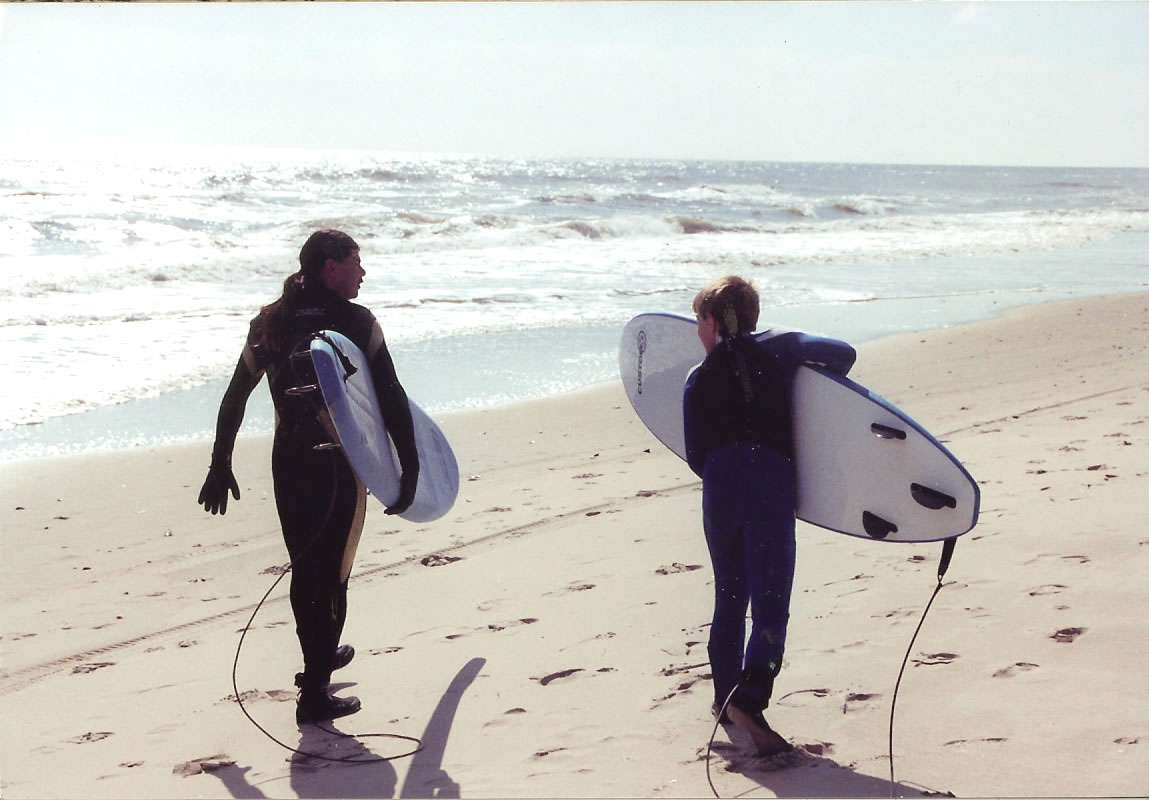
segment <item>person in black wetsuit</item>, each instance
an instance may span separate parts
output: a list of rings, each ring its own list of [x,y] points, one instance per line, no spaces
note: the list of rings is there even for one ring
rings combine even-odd
[[[338,645],[347,613],[347,585],[365,514],[366,491],[340,448],[315,448],[338,440],[319,391],[292,393],[292,389],[317,383],[309,354],[310,342],[317,331],[334,330],[346,336],[366,354],[386,427],[396,447],[401,467],[400,494],[385,514],[403,513],[414,499],[420,468],[407,396],[398,379],[379,324],[369,310],[350,301],[357,297],[364,274],[356,241],[342,231],[324,230],[313,233],[299,252],[300,270],[286,279],[282,296],[266,307],[251,321],[248,338],[220,406],[210,468],[198,500],[209,513],[226,513],[229,490],[237,501],[241,495],[231,467],[232,451],[249,396],[266,371],[276,416],[272,461],[275,501],[291,563],[290,597],[304,663],[303,673],[295,675],[298,688],[297,720],[302,723],[333,719],[359,711],[358,698],[332,696],[329,686],[332,671],[346,665],[355,654],[350,645]]]
[[[844,375],[854,363],[855,352],[846,342],[785,331],[759,341],[752,334],[759,318],[758,292],[743,278],[728,276],[709,284],[694,299],[698,334],[708,355],[688,376],[683,395],[685,445],[688,464],[703,480],[703,526],[715,576],[715,605],[708,646],[715,692],[714,713],[748,731],[762,756],[790,750],[789,743],[769,727],[762,713],[771,698],[774,681],[782,666],[795,564],[796,492],[790,397],[795,373],[802,363],[819,363]],[[745,620],[748,605],[752,616],[751,636],[746,641]]]

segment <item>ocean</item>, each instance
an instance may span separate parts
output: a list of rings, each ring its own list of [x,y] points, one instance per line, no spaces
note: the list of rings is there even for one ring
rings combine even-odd
[[[5,461],[211,439],[220,397],[243,344],[248,320],[278,295],[310,231],[336,227],[357,238],[367,275],[358,301],[377,313],[407,393],[433,415],[547,396],[616,378],[618,337],[627,319],[646,310],[689,314],[694,292],[712,278],[735,272],[754,281],[762,296],[762,323],[813,331],[853,342],[984,318],[1013,305],[1149,289],[1149,170],[592,159],[515,159],[352,152],[204,149],[74,155],[0,155],[0,359],[9,389],[0,396],[0,457]],[[271,432],[272,412],[265,388],[253,396],[241,436]]]

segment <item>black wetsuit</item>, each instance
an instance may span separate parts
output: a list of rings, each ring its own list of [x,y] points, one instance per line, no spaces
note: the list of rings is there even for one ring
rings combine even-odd
[[[337,441],[319,391],[290,395],[288,389],[316,384],[310,357],[292,358],[292,353],[306,353],[314,332],[331,329],[345,335],[370,357],[371,374],[387,429],[394,442],[404,475],[417,474],[419,467],[409,406],[373,313],[322,288],[303,292],[286,318],[282,347],[274,352],[262,342],[266,317],[263,313],[251,321],[247,346],[221,406],[215,451],[224,446],[229,454],[249,394],[266,370],[276,415],[272,462],[274,493],[285,542],[292,561],[291,601],[304,661],[304,685],[321,686],[328,684],[347,611],[347,585],[364,518],[366,492],[340,449],[315,450],[316,445]]]

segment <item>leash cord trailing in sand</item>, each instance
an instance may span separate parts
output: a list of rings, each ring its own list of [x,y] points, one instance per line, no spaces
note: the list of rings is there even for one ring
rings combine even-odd
[[[949,565],[956,541],[956,537],[944,540],[942,556],[939,565],[937,576],[937,583],[920,619],[909,644],[899,671],[891,702],[888,741],[888,754],[890,769],[890,798],[896,797],[896,784],[894,774],[893,738],[894,726],[894,717],[898,692],[902,678],[916,639],[923,626],[927,615],[943,584],[943,579]]]
[[[233,663],[232,674],[232,683],[236,701],[241,711],[254,726],[275,743],[295,754],[322,760],[350,764],[362,764],[383,762],[396,760],[411,756],[423,749],[423,744],[420,739],[403,735],[386,733],[346,734],[331,728],[319,726],[321,730],[339,737],[352,738],[365,738],[369,737],[392,738],[414,743],[416,748],[402,754],[391,756],[378,756],[366,758],[342,757],[338,758],[299,750],[281,741],[268,731],[253,718],[244,705],[237,683],[237,671],[239,658],[245,638],[255,618],[263,604],[291,569],[290,561],[285,569],[276,579],[257,604],[241,633]]]
[[[711,790],[716,798],[720,798],[711,778],[710,771],[710,759],[712,747],[717,733],[717,730],[731,702],[736,691],[741,685],[741,680],[729,693],[715,717],[715,722],[707,747],[707,751],[705,760],[706,764],[706,777]]]

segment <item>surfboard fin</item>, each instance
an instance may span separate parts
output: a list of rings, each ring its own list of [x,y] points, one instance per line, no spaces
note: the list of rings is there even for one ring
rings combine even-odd
[[[902,440],[906,440],[906,431],[878,423],[872,423],[870,427],[871,432],[878,438],[890,440],[895,439]]]
[[[952,496],[915,482],[911,484],[911,492],[915,501],[922,506],[932,510],[938,510],[944,507],[956,508],[956,499]]]
[[[868,535],[875,539],[884,539],[891,533],[896,533],[898,529],[897,525],[874,514],[868,511],[863,511],[863,526]]]

